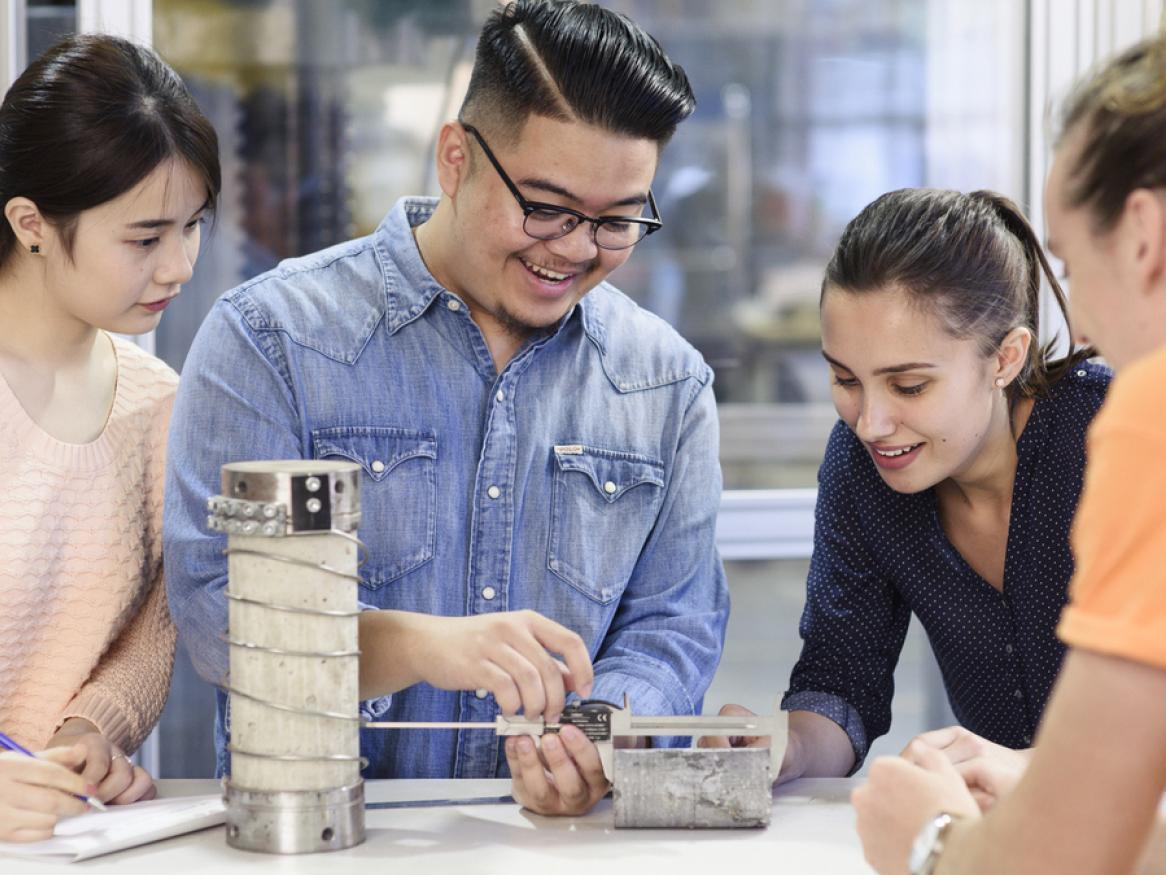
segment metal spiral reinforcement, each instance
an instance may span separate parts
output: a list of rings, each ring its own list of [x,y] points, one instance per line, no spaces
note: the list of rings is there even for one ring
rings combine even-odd
[[[225,781],[228,844],[241,849],[279,853],[302,853],[347,848],[364,841],[364,797],[359,750],[357,608],[358,561],[363,545],[354,534],[360,523],[360,467],[353,463],[298,460],[232,463],[221,468],[221,495],[208,499],[208,527],[227,534],[230,676],[227,685],[232,775]]]

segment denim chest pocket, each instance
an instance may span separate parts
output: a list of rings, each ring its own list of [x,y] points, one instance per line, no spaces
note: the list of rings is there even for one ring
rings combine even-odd
[[[590,598],[602,604],[610,603],[622,594],[655,521],[662,501],[665,469],[663,463],[640,454],[607,450],[580,445],[554,447],[554,474],[548,559],[548,569]]]
[[[379,533],[362,538],[369,545],[370,559],[361,570],[362,585],[374,590],[429,562],[434,557],[436,532],[436,479],[437,439],[432,432],[390,427],[339,427],[312,430],[313,450],[316,458],[344,459],[358,463],[364,471],[361,489],[362,531]]]

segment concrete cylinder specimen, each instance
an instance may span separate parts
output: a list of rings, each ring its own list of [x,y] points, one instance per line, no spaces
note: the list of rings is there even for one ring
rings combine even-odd
[[[228,844],[241,849],[279,853],[300,853],[347,848],[364,840],[364,803],[359,754],[357,592],[360,543],[354,535],[360,520],[360,467],[352,463],[301,460],[232,463],[222,467],[222,494],[208,501],[210,527],[227,533],[230,672],[228,683],[231,768],[225,787]]]

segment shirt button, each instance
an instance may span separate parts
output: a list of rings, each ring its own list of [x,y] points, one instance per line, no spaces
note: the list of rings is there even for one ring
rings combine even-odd
[[[374,460],[371,464],[371,469],[376,473],[382,473],[385,469],[385,463],[380,460]]]
[[[456,311],[460,310],[461,306],[460,301],[450,298],[446,303],[447,308],[452,311]]]
[[[475,690],[475,696],[479,699],[485,699],[489,695],[488,690],[482,688]]]
[[[608,494],[613,494],[618,489],[615,483],[611,481],[607,481],[604,485],[604,491]]]
[[[494,588],[490,586],[487,586],[483,588],[481,595],[484,599],[488,601],[495,599],[496,592]]]
[[[1022,690],[1018,688],[1018,689],[1014,690],[1013,696],[1018,700],[1023,699],[1023,694]]]
[[[487,495],[492,499],[496,499],[501,495],[501,490],[496,486],[490,486],[487,491]]]
[[[1014,649],[1013,645],[1009,643],[1004,646],[1004,651],[1008,654],[1012,654]]]
[[[1076,374],[1078,377],[1082,377],[1086,376],[1087,372],[1086,371],[1082,369],[1077,371]]]
[[[495,397],[497,402],[503,402],[505,399],[505,395],[502,390],[498,390]]]

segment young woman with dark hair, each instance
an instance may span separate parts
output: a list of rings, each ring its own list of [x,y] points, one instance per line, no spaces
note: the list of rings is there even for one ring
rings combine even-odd
[[[949,732],[952,743],[1029,748],[1064,655],[1054,633],[1074,567],[1068,537],[1082,484],[1085,431],[1105,398],[1109,369],[1085,361],[1089,350],[1058,358],[1052,342],[1039,347],[1042,278],[1068,321],[1064,297],[1028,223],[1012,202],[994,193],[906,189],[885,194],[864,209],[846,228],[826,272],[821,295],[822,351],[832,371],[834,401],[840,416],[819,474],[814,547],[801,630],[804,646],[781,707],[791,712],[790,742],[780,778],[849,774],[860,766],[872,741],[890,728],[894,671],[912,613],[920,619],[934,649],[953,710],[966,732]]]
[[[1166,447],[1166,84],[1166,35],[1159,34],[1112,59],[1079,86],[1068,102],[1044,197],[1050,251],[1060,256],[1071,279],[1075,328],[1107,357],[1117,373],[1104,406],[1089,431],[1086,481],[1072,536],[1077,569],[1057,632],[1069,649],[1028,767],[1021,776],[984,756],[975,774],[953,767],[950,757],[926,744],[914,744],[900,757],[883,758],[871,765],[869,781],[852,794],[865,856],[877,872],[923,875],[1061,875],[1166,871],[1166,834],[1159,805],[1166,787],[1166,591],[1161,582],[1166,560],[1166,467],[1159,461]],[[999,801],[983,817],[969,791],[990,782]]]
[[[107,35],[67,37],[31,64],[10,89],[0,109],[0,401],[0,455],[5,461],[6,502],[0,515],[0,610],[0,729],[41,756],[0,755],[0,840],[34,840],[51,834],[58,817],[84,809],[73,793],[121,804],[154,795],[151,777],[128,759],[157,721],[168,691],[175,637],[162,581],[161,522],[165,440],[178,377],[164,364],[118,336],[148,333],[189,276],[198,253],[202,220],[213,208],[221,182],[215,133],[176,74],[149,50]]]

